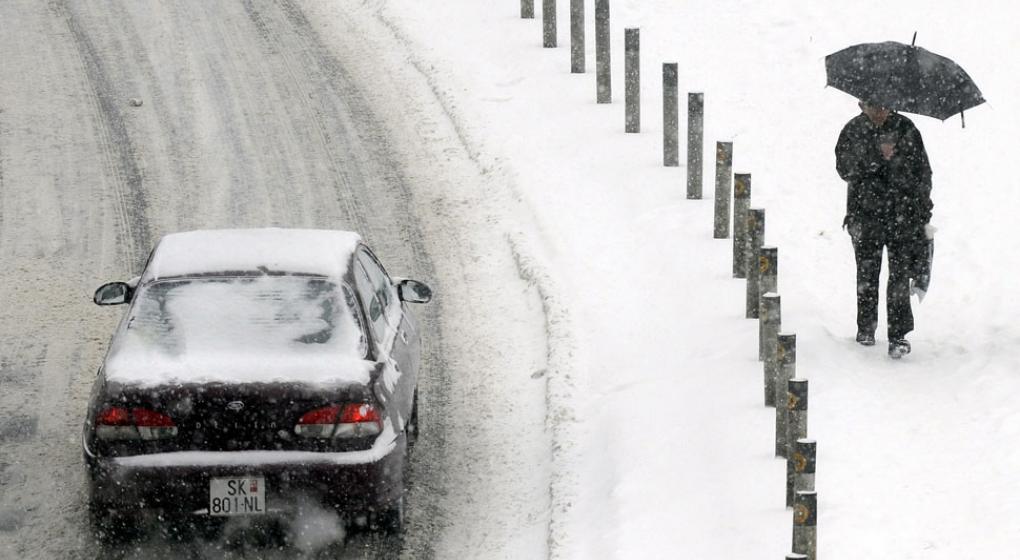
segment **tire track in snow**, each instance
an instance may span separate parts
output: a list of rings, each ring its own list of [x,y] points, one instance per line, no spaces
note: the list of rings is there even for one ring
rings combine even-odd
[[[160,170],[152,168],[162,159],[172,163],[167,170],[171,175],[173,184],[183,186],[197,184],[192,156],[191,143],[197,134],[177,108],[188,103],[187,92],[175,92],[162,86],[160,74],[174,72],[177,68],[164,68],[152,59],[134,18],[129,16],[129,6],[122,0],[118,0],[116,6],[110,6],[114,12],[123,15],[118,22],[126,47],[125,51],[139,74],[127,76],[126,81],[134,87],[132,93],[140,96],[145,104],[144,114],[153,116],[160,129],[158,139],[137,132],[146,126],[141,117],[133,122],[136,134],[146,140],[142,149],[144,153],[133,151],[135,161],[139,162],[139,172],[146,180],[146,210],[156,210],[167,202],[159,197],[168,195],[159,188],[161,183]],[[200,213],[199,201],[194,196],[184,199],[186,205],[177,211],[183,216],[192,216]],[[152,235],[157,237],[163,233],[156,218],[150,212],[146,218]],[[188,11],[188,5],[184,2],[149,8]],[[163,38],[169,42],[179,42],[180,35]],[[146,154],[159,154],[159,158],[147,159]],[[179,31],[175,26],[171,31]]]
[[[114,197],[120,218],[119,224],[123,234],[125,262],[139,264],[143,261],[152,240],[147,217],[147,204],[143,190],[143,177],[135,156],[135,151],[120,108],[124,100],[117,97],[118,91],[108,78],[102,61],[92,41],[66,0],[51,5],[67,26],[80,59],[89,89],[89,101],[94,111],[105,163],[114,172],[109,175],[114,179]]]
[[[2,147],[2,142],[0,142],[0,193],[4,193],[4,153]],[[0,196],[0,231],[3,231],[4,219],[5,219],[4,206],[4,200],[3,196]],[[5,133],[4,122],[4,108],[0,105],[0,139],[2,139]],[[3,237],[0,235],[0,252],[2,252],[3,246]],[[2,368],[2,363],[0,363],[0,368]]]
[[[333,182],[333,187],[338,195],[335,199],[342,207],[345,215],[356,231],[367,232],[368,225],[351,185],[351,179],[337,162],[343,161],[334,150],[329,135],[322,120],[322,113],[314,108],[309,100],[313,97],[311,90],[303,84],[309,79],[305,73],[295,69],[298,65],[290,54],[290,50],[264,19],[261,12],[254,4],[253,0],[243,0],[242,5],[246,14],[262,40],[283,60],[290,84],[298,90],[297,100],[303,111],[309,115],[314,128],[313,133],[320,148],[326,155],[325,161]],[[298,33],[299,38],[305,33]]]
[[[302,47],[291,51],[304,55],[304,59],[288,65],[288,69],[307,68],[310,73],[317,73],[327,89],[327,95],[320,97],[322,105],[317,110],[308,105],[317,123],[328,118],[335,119],[333,125],[348,131],[348,136],[359,141],[364,149],[372,156],[370,161],[337,158],[332,146],[334,142],[324,133],[322,138],[330,156],[330,165],[337,165],[337,172],[342,180],[337,188],[357,186],[360,192],[351,192],[350,199],[357,209],[359,216],[373,216],[365,220],[363,235],[380,252],[379,243],[398,244],[411,249],[410,264],[431,269],[430,261],[420,240],[421,229],[411,204],[411,195],[400,167],[392,158],[392,150],[386,133],[342,61],[330,51],[303,11],[290,0],[276,0],[275,3],[295,31],[295,37]],[[394,247],[387,247],[386,252],[402,256]],[[382,166],[365,165],[371,162],[387,162]],[[377,188],[387,196],[381,196],[373,191]],[[392,235],[393,228],[398,228],[399,235]],[[361,180],[352,181],[352,174]],[[384,199],[390,204],[378,204]],[[339,190],[338,195],[343,196],[344,192]]]
[[[5,426],[0,448],[3,491],[0,504],[0,557],[70,557],[88,541],[81,522],[83,480],[80,453],[76,440],[83,402],[92,378],[82,363],[96,360],[91,327],[110,328],[102,318],[82,319],[94,273],[112,261],[128,262],[136,257],[133,247],[137,246],[123,194],[125,187],[108,124],[72,27],[84,33],[61,4],[26,2],[4,3],[5,43],[3,67],[11,111],[9,115],[13,141],[3,140],[7,149],[2,193],[5,211],[2,235],[5,272],[2,288],[3,306],[10,320],[5,322],[2,335],[8,346],[0,358],[0,414],[17,422]]]

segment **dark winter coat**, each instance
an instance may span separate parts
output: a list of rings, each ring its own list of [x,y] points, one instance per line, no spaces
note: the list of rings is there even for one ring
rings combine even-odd
[[[919,132],[909,119],[893,112],[879,128],[863,113],[848,122],[842,130],[835,149],[837,170],[841,178],[848,183],[846,218],[844,224],[852,233],[866,239],[885,240],[915,237],[931,219],[933,204],[931,200],[931,167]],[[893,156],[889,161],[882,156],[880,144],[887,142],[895,145]]]

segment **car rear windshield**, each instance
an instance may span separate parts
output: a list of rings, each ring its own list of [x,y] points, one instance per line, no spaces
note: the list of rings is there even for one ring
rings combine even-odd
[[[204,351],[253,352],[314,352],[325,350],[349,356],[361,357],[365,356],[365,339],[355,312],[354,296],[348,287],[325,278],[280,275],[249,277],[206,277],[157,281],[142,288],[128,320],[126,333],[133,343],[152,347],[170,354],[183,354]]]

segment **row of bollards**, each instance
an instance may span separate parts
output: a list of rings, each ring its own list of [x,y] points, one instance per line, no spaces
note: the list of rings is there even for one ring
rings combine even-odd
[[[796,375],[796,334],[782,332],[781,297],[778,292],[778,248],[764,245],[765,213],[764,209],[750,208],[751,177],[747,174],[736,174],[733,185],[733,217],[734,221],[733,276],[747,279],[745,317],[758,319],[758,355],[763,364],[763,385],[765,406],[775,407],[775,455],[787,460],[786,506],[793,508],[792,554],[786,557],[816,560],[817,536],[817,496],[814,485],[816,458],[816,441],[807,439],[808,381]],[[729,165],[725,159],[732,154],[730,147],[718,151],[717,166]],[[729,192],[729,184],[717,185],[717,192]],[[723,205],[717,204],[717,214],[729,210]]]
[[[817,534],[817,496],[814,485],[816,457],[816,441],[807,439],[808,381],[796,375],[796,334],[782,332],[781,297],[778,292],[778,248],[764,245],[765,223],[765,209],[750,208],[751,177],[747,173],[734,176],[733,191],[734,242],[733,247],[733,276],[747,279],[745,317],[758,319],[758,355],[763,364],[763,385],[765,406],[775,407],[775,455],[787,460],[786,506],[794,509],[793,523],[792,554],[786,557],[816,560]],[[727,165],[723,160],[733,152],[724,148],[717,159],[717,165]],[[728,190],[728,185],[719,185],[717,191]],[[717,214],[725,208],[717,204]]]
[[[717,142],[713,238],[728,239],[732,201],[733,257],[733,277],[747,280],[745,317],[758,319],[758,358],[763,364],[763,393],[765,405],[775,409],[775,456],[787,460],[786,506],[794,509],[792,554],[787,557],[816,560],[817,498],[814,485],[816,442],[807,438],[808,381],[796,376],[796,335],[782,332],[781,298],[778,287],[778,248],[765,245],[765,209],[751,207],[751,175],[732,171],[733,146],[731,142]],[[689,159],[688,196],[691,199],[691,174],[692,163]],[[700,118],[701,103],[699,99],[697,117],[692,109],[690,118]],[[689,146],[688,155],[701,151]],[[668,75],[664,72],[664,84]]]
[[[796,335],[782,332],[781,297],[778,290],[778,248],[765,246],[765,209],[751,207],[751,174],[733,174],[733,142],[716,142],[713,238],[728,239],[732,225],[733,277],[747,280],[745,317],[758,319],[758,356],[763,365],[764,403],[775,408],[775,455],[787,461],[786,506],[793,509],[792,553],[786,555],[787,560],[802,559],[817,560],[817,495],[815,489],[816,442],[807,438],[808,382],[796,374]],[[701,199],[703,195],[704,93],[690,92],[688,96],[686,195],[688,199]],[[663,104],[663,166],[679,167],[679,109],[678,62],[662,64]],[[639,133],[641,129],[640,98],[640,29],[626,28],[624,40],[625,133]],[[610,0],[594,0],[595,17],[596,101],[600,104],[612,103],[612,82],[610,72]],[[570,0],[571,73],[585,73],[585,17],[584,0]],[[543,46],[556,48],[556,0],[542,0]],[[521,18],[534,18],[534,0],[521,0]]]
[[[627,27],[624,40],[625,70],[625,133],[640,133],[640,29]],[[611,55],[610,50],[610,17],[609,0],[595,0],[596,101],[600,104],[612,103]],[[703,94],[691,92],[688,96],[688,159],[687,196],[691,199],[702,199]],[[678,138],[678,94],[677,85],[678,63],[663,63],[663,141],[665,166],[679,166]],[[570,0],[571,62],[571,73],[586,73],[585,45],[585,8],[583,0]],[[543,47],[557,48],[556,0],[542,0],[543,26]],[[534,0],[521,0],[520,12],[522,18],[534,18]],[[727,237],[728,217],[716,229],[716,236]],[[725,200],[716,192],[717,204],[725,204]],[[731,175],[728,171],[722,179],[728,183]]]

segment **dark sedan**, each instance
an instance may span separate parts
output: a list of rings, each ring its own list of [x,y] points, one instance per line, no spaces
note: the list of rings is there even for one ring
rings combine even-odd
[[[405,304],[429,302],[431,290],[415,280],[392,280],[356,233],[317,230],[255,229],[184,232],[166,236],[156,245],[139,279],[102,285],[94,296],[98,305],[129,304],[94,384],[83,428],[83,453],[88,472],[90,514],[99,538],[120,536],[152,513],[165,520],[285,514],[309,496],[339,510],[345,517],[367,519],[375,527],[399,532],[404,510],[404,465],[417,431],[417,381],[420,365],[419,327]]]

